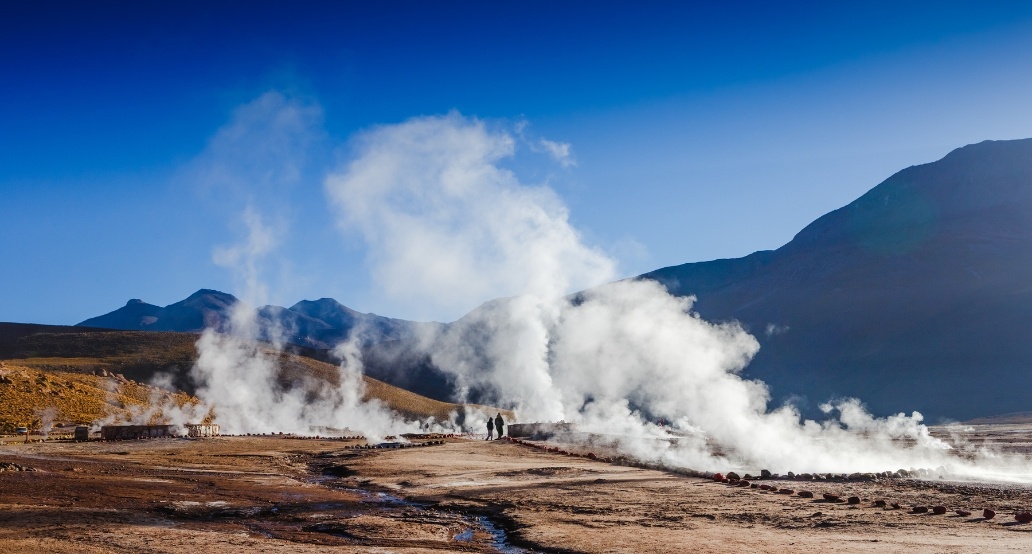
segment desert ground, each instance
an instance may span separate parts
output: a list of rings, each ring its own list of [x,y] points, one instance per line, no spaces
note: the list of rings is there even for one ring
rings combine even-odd
[[[774,488],[813,491],[815,499],[720,483],[707,479],[552,452],[509,441],[487,441],[474,437],[417,436],[370,450],[362,439],[305,439],[279,435],[80,443],[57,440],[25,443],[12,437],[0,450],[0,551],[65,553],[138,552],[685,552],[1015,552],[1028,552],[1032,545],[1032,525],[1015,522],[1014,513],[1032,505],[1032,488],[1025,486],[894,479],[837,482],[757,481]],[[978,433],[1023,449],[1032,441],[1030,427],[979,426]],[[912,513],[913,506],[947,506],[946,515]],[[823,500],[825,492],[842,496],[842,503]],[[998,512],[993,520],[981,517],[985,507]],[[855,505],[844,501],[849,495],[862,499]],[[874,500],[886,500],[886,508],[875,506]]]

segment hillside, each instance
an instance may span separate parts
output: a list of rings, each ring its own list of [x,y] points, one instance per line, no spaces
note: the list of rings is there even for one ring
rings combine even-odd
[[[0,323],[0,359],[5,364],[0,370],[10,382],[0,382],[0,431],[31,421],[38,421],[42,412],[52,407],[57,410],[56,421],[87,422],[121,408],[125,404],[144,404],[152,394],[174,396],[181,402],[189,401],[194,390],[188,374],[196,358],[196,334],[167,332],[133,332],[22,324]],[[408,417],[447,419],[450,412],[463,410],[462,406],[428,398],[365,376],[366,398],[378,398],[393,410]],[[336,365],[293,353],[278,353],[282,381],[291,382],[302,376],[313,376],[334,384],[340,384]],[[179,392],[173,393],[145,385],[159,374],[168,374]],[[113,401],[110,390],[114,383],[117,393]]]
[[[931,418],[963,419],[1032,409],[1032,399],[1023,391],[1032,376],[1032,342],[1026,337],[1032,326],[1032,140],[984,142],[955,150],[940,161],[902,170],[853,202],[816,220],[783,247],[738,258],[668,267],[640,276],[661,281],[673,294],[697,296],[696,310],[705,318],[718,321],[739,320],[760,340],[762,348],[745,372],[770,384],[777,399],[793,398],[812,413],[820,402],[840,396],[859,396],[878,414],[917,409]]]

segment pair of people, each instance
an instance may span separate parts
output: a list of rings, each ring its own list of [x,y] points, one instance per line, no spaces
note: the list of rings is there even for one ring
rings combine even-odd
[[[487,440],[492,440],[494,430],[497,428],[498,433],[497,438],[501,439],[504,434],[504,427],[505,423],[499,412],[493,420],[490,416],[487,420]]]

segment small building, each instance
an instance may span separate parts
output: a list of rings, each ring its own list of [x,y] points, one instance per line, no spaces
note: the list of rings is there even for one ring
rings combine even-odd
[[[77,442],[85,442],[89,440],[89,432],[90,428],[87,426],[81,425],[75,427],[74,431],[73,440]]]
[[[187,436],[192,437],[215,437],[220,435],[220,426],[217,424],[189,424],[184,426],[187,432]]]

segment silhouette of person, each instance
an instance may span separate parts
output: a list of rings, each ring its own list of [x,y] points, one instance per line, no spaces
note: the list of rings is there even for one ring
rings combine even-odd
[[[491,440],[493,437],[494,424],[493,420],[489,417],[487,420],[487,440]]]
[[[497,430],[497,438],[500,439],[504,436],[504,428],[505,422],[499,412],[495,419],[494,423]]]

